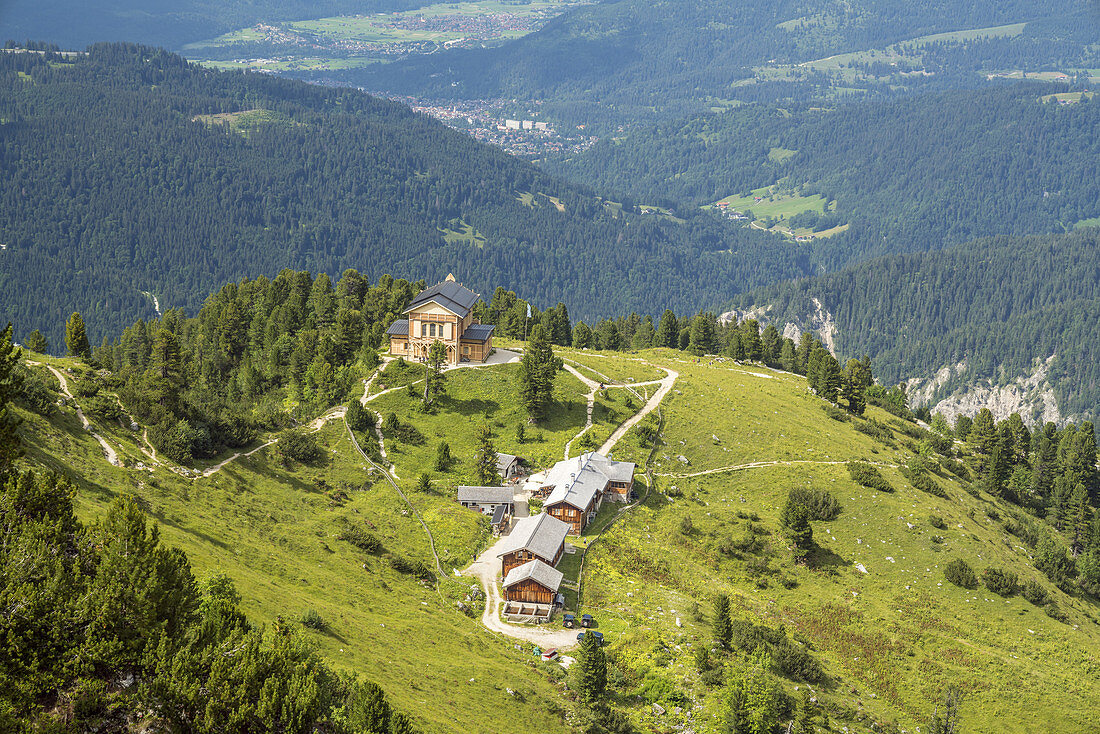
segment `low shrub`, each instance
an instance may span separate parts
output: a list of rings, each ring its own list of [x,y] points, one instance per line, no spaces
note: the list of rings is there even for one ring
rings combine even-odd
[[[337,538],[347,542],[363,551],[372,554],[378,554],[382,549],[382,545],[380,540],[373,534],[365,530],[358,525],[348,522]]]
[[[1050,602],[1050,596],[1046,589],[1038,582],[1033,579],[1029,579],[1021,588],[1021,595],[1029,602],[1037,606],[1044,606]]]
[[[278,452],[285,462],[291,460],[306,464],[310,464],[319,461],[323,454],[322,448],[318,445],[315,435],[301,430],[292,430],[284,434],[276,444]]]
[[[880,473],[875,467],[865,462],[849,461],[846,465],[851,478],[859,484],[865,487],[879,491],[890,493],[895,490]]]
[[[948,498],[947,493],[939,483],[926,473],[917,473],[911,480],[912,486],[916,489],[940,498]]]
[[[993,567],[989,567],[982,573],[982,580],[985,586],[991,591],[1002,596],[1010,596],[1016,593],[1018,589],[1018,576],[1013,572]]]
[[[318,612],[311,608],[300,617],[300,623],[304,626],[317,631],[327,631],[328,625]]]
[[[944,570],[946,579],[953,584],[962,588],[971,589],[976,589],[978,585],[978,580],[973,570],[967,562],[961,559],[956,559],[948,564]]]
[[[841,505],[827,489],[793,488],[789,492],[789,501],[803,506],[807,508],[811,520],[826,521],[832,520],[839,516],[842,509]]]
[[[931,526],[940,529],[946,529],[946,523],[943,518],[937,515],[932,514],[928,516],[928,521]]]

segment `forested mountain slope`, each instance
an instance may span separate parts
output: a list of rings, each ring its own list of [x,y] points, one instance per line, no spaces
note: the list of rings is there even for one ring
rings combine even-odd
[[[1095,348],[1100,338],[1100,228],[1090,227],[1073,234],[979,239],[945,251],[880,258],[827,275],[763,289],[740,298],[739,307],[768,306],[767,321],[808,325],[807,315],[817,312],[816,298],[835,323],[837,351],[846,355],[871,354],[876,376],[886,385],[910,378],[931,378],[938,370],[965,362],[965,368],[942,374],[938,389],[927,393],[933,403],[959,389],[990,379],[994,385],[1011,383],[1052,356],[1043,385],[1052,389],[1062,416],[1100,416],[1100,374]]]
[[[879,254],[935,249],[986,235],[1061,232],[1100,214],[1100,182],[1094,174],[1100,162],[1100,99],[1093,97],[1072,105],[1039,101],[1052,90],[1050,85],[1023,84],[993,90],[952,92],[869,105],[849,104],[832,110],[798,112],[755,106],[665,124],[596,145],[591,151],[555,167],[558,172],[612,190],[621,189],[640,197],[669,197],[702,205],[776,183],[775,193],[819,194],[829,203],[836,222],[848,222],[849,230],[811,242],[814,258],[829,270]]]
[[[593,195],[400,106],[351,91],[325,89],[271,77],[204,70],[170,54],[136,46],[103,45],[69,61],[27,53],[0,55],[0,132],[0,317],[46,332],[57,349],[63,320],[75,309],[84,315],[93,342],[154,311],[151,293],[163,310],[179,306],[193,312],[217,283],[292,267],[337,275],[352,266],[372,278],[381,272],[430,280],[454,272],[468,286],[484,292],[504,282],[534,303],[553,304],[567,294],[578,316],[663,308],[670,296],[678,309],[718,302],[745,288],[805,273],[803,259],[760,234],[732,228],[710,216],[689,212],[685,220],[628,214]]]
[[[783,0],[771,3],[746,3],[717,0],[654,3],[646,0],[612,0],[571,11],[534,34],[499,48],[447,52],[370,69],[349,71],[346,78],[367,88],[446,98],[515,97],[548,101],[556,114],[584,122],[633,122],[663,118],[701,109],[707,100],[723,100],[735,95],[757,66],[804,62],[844,52],[868,49],[937,32],[979,28],[1059,16],[1082,8],[1062,0],[1038,2],[929,2],[915,6],[895,0],[860,0],[843,4],[826,0]],[[756,94],[766,99],[787,93],[805,79],[765,85]]]

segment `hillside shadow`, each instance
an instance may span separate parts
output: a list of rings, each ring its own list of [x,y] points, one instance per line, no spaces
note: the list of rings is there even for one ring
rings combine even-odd
[[[850,566],[851,562],[847,560],[832,550],[815,544],[814,550],[807,557],[807,564],[810,569],[819,571],[834,572],[840,568]]]

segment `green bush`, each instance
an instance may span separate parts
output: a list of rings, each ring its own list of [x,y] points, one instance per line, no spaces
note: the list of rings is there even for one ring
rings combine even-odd
[[[895,490],[880,473],[875,467],[865,462],[849,461],[846,465],[851,478],[862,486],[880,491],[889,493]]]
[[[985,586],[991,591],[1002,596],[1010,596],[1016,593],[1018,589],[1018,576],[1013,572],[993,567],[989,567],[982,573],[982,580]]]
[[[956,559],[946,566],[944,571],[946,579],[953,584],[962,588],[971,589],[976,589],[978,585],[978,580],[973,570],[967,562],[961,559]]]
[[[943,518],[937,515],[931,514],[928,519],[929,524],[933,527],[940,529],[946,529],[946,523]]]
[[[373,534],[365,530],[358,525],[349,522],[337,537],[339,540],[343,540],[364,551],[371,554],[378,554],[382,549],[382,545],[380,540]]]
[[[1029,579],[1021,588],[1021,595],[1029,602],[1037,606],[1043,606],[1050,602],[1050,596],[1046,589],[1038,582],[1033,579]]]
[[[848,413],[834,405],[828,404],[822,406],[822,409],[829,418],[841,422],[849,422],[850,418]]]
[[[926,473],[918,473],[911,479],[911,483],[914,488],[923,492],[942,498],[947,498],[947,492],[933,479]]]
[[[804,506],[809,512],[810,520],[825,521],[833,520],[840,515],[842,509],[841,505],[827,489],[793,488],[789,492],[789,501]]]
[[[304,613],[300,619],[302,625],[311,629],[322,632],[328,629],[328,624],[315,609],[310,608],[307,612]]]
[[[284,434],[276,444],[278,452],[285,462],[291,460],[306,464],[310,464],[319,461],[323,454],[314,434],[299,430],[292,430]]]

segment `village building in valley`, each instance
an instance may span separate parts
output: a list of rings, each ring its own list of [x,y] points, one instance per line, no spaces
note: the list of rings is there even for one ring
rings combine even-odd
[[[447,355],[446,362],[451,365],[472,361],[484,362],[492,349],[492,336],[495,326],[478,324],[471,313],[480,296],[456,282],[453,275],[449,274],[445,281],[429,287],[417,295],[403,314],[407,317],[395,321],[386,332],[390,340],[390,353],[419,361],[425,361],[434,342],[439,341],[445,346]]]

